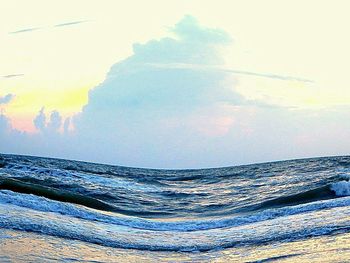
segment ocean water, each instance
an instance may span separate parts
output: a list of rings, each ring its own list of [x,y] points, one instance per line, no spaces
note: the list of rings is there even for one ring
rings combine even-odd
[[[339,262],[350,261],[350,157],[332,157],[297,160],[213,169],[183,170],[162,170],[131,168],[64,160],[12,155],[0,155],[0,262]]]

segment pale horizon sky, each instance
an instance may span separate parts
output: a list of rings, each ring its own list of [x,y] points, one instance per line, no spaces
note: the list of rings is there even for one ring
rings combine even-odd
[[[350,151],[350,91],[347,71],[350,66],[350,37],[347,33],[349,1],[279,1],[275,0],[257,1],[184,1],[71,1],[17,0],[2,2],[0,12],[0,152],[68,158],[130,166],[161,168],[192,168],[225,166],[285,159],[333,155],[347,155]]]

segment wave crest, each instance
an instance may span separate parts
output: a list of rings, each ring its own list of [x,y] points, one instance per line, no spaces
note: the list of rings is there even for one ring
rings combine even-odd
[[[341,181],[331,184],[331,190],[334,191],[337,196],[349,196],[350,194],[350,182],[348,181],[342,180],[344,181]]]

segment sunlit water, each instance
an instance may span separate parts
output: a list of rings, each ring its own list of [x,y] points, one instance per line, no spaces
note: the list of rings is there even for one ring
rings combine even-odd
[[[156,262],[270,262],[275,261],[298,262],[343,262],[350,259],[350,202],[350,157],[319,158],[214,169],[190,170],[156,170],[128,168],[71,161],[8,155],[0,155],[0,262]]]

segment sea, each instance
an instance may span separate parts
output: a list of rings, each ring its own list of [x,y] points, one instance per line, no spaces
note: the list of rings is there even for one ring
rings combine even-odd
[[[303,159],[219,168],[175,170],[133,168],[59,159],[0,154],[0,262],[206,262],[350,262],[350,156]]]

